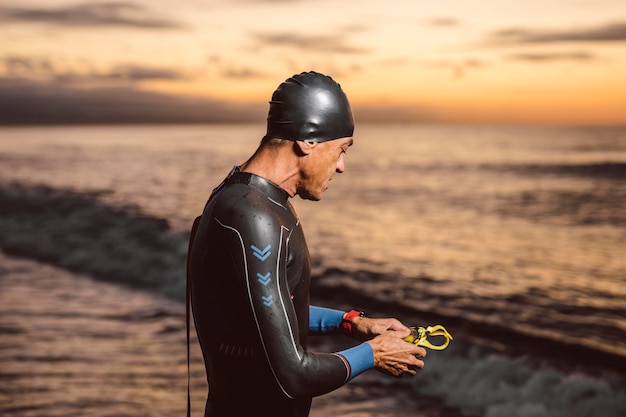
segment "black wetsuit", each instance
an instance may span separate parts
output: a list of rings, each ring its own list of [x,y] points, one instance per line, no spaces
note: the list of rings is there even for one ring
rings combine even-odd
[[[206,206],[190,251],[189,266],[193,315],[205,361],[209,388],[205,417],[237,416],[251,414],[278,416],[308,416],[312,397],[329,392],[341,386],[359,373],[373,366],[373,354],[369,344],[363,343],[345,351],[334,353],[311,353],[306,350],[307,335],[311,332],[336,332],[344,312],[309,306],[310,259],[302,229],[284,190],[257,175],[240,172],[235,168],[228,177],[213,193]]]

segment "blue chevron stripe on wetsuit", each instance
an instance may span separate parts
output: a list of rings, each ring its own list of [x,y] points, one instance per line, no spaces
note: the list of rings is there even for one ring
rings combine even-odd
[[[191,302],[195,324],[205,361],[209,388],[205,417],[242,415],[246,413],[261,412],[274,416],[308,416],[312,397],[332,391],[374,365],[373,350],[367,342],[337,353],[313,353],[306,350],[307,334],[335,332],[340,328],[343,312],[330,309],[309,306],[310,258],[301,226],[284,190],[259,176],[242,172],[235,168],[223,183],[214,191],[205,208],[190,250],[189,267],[191,282]]]

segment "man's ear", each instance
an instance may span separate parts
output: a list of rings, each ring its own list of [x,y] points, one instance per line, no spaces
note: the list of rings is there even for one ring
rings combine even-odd
[[[298,156],[306,156],[310,154],[316,146],[318,142],[304,141],[294,141],[294,150]]]

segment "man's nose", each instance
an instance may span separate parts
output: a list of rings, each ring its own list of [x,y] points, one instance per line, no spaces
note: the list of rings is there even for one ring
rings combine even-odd
[[[338,173],[343,173],[345,170],[345,164],[343,154],[341,154],[337,162],[336,171]]]

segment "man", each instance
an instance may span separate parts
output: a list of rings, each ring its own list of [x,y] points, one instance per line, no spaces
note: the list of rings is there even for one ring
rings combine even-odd
[[[206,205],[191,242],[189,261],[191,300],[196,328],[205,361],[209,388],[205,416],[236,416],[258,413],[274,416],[308,416],[312,398],[335,390],[365,370],[374,368],[392,375],[415,374],[424,364],[425,350],[402,340],[411,331],[396,319],[371,319],[356,311],[345,312],[309,305],[310,259],[300,222],[288,200],[298,194],[303,199],[320,200],[334,173],[344,172],[344,155],[353,142],[354,127],[350,105],[340,85],[327,76],[312,71],[293,76],[280,85],[272,96],[267,122],[267,133],[253,156],[239,167],[235,167],[221,185],[215,189]],[[312,334],[338,334],[342,332],[366,341],[343,351],[332,353],[307,352],[307,335]]]

